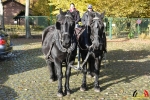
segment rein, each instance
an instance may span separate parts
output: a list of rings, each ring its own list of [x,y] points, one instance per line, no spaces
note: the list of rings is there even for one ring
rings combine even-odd
[[[61,43],[63,41],[59,38],[61,38],[60,31],[59,33],[57,29],[58,35],[55,35],[55,40],[56,42],[55,43],[59,50],[63,52],[68,52],[68,53],[73,51],[75,48],[75,44],[77,43],[74,42],[70,44],[72,45],[68,48],[67,49],[63,47]]]
[[[58,38],[62,37],[60,35],[61,33],[57,30],[56,34],[57,33],[56,35],[55,33],[54,40],[55,38],[55,43],[59,50],[63,52],[66,52],[67,50],[67,49],[63,47],[61,43],[61,39]]]

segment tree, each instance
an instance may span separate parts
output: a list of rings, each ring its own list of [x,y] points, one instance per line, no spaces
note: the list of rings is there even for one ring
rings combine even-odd
[[[32,5],[32,9],[34,13],[34,15],[39,16],[49,16],[50,14],[50,6],[48,5],[49,1],[47,0],[37,0],[35,1],[37,2],[33,1],[34,3]]]
[[[2,1],[0,0],[0,29],[3,29],[4,31],[4,19],[3,12],[3,8]]]
[[[91,1],[89,0],[81,0],[83,1],[79,0],[49,0],[50,4],[49,2],[49,6],[54,6],[53,13],[54,15],[59,13],[59,9],[62,8],[62,10],[66,11],[67,10],[70,8],[70,4],[73,3],[75,4],[75,7],[78,8],[76,9],[80,11],[80,15],[82,15],[87,9],[88,4],[91,4],[89,2]]]
[[[92,4],[95,11],[101,12],[105,11],[106,13],[105,17],[150,17],[150,0],[31,0],[33,1],[32,6],[32,8],[36,15],[50,16],[50,7],[54,8],[52,14],[55,15],[59,13],[59,9],[62,8],[64,11],[69,9],[70,5],[70,3],[74,3],[78,11],[79,9],[81,17],[82,15],[87,9],[88,4]]]
[[[26,34],[26,38],[31,38],[31,35],[29,21],[29,8],[30,0],[26,0],[26,4],[25,13],[25,20]]]
[[[61,8],[65,10],[69,9],[70,3],[75,3],[76,8],[80,11],[81,15],[86,11],[87,7],[88,4],[92,4],[95,11],[101,12],[105,11],[106,12],[106,16],[109,17],[150,17],[150,0],[114,0],[116,1],[112,0],[81,0],[83,1],[79,0],[62,0],[64,1],[60,0],[48,0],[50,1],[49,5],[51,6],[55,6],[55,8],[53,10],[53,14],[57,14],[59,10],[59,8]]]
[[[150,0],[114,0],[116,1],[112,0],[95,0],[95,2],[92,0],[95,4],[93,5],[96,6],[98,12],[99,11],[105,10],[106,11],[106,15],[112,17],[150,17],[149,10],[150,12]]]

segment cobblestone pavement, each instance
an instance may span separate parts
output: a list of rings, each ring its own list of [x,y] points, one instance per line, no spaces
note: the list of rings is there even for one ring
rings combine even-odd
[[[70,87],[72,91],[71,95],[60,98],[56,96],[57,92],[57,81],[52,83],[49,82],[49,75],[45,61],[43,55],[41,51],[41,38],[27,39],[20,38],[13,40],[14,45],[14,49],[13,53],[8,55],[5,59],[0,59],[0,100],[146,100],[150,99],[149,97],[144,97],[143,93],[144,89],[150,92],[150,42],[138,40],[130,40],[119,42],[121,41],[108,41],[108,51],[105,63],[102,63],[102,67],[100,71],[100,76],[99,80],[101,88],[101,93],[94,92],[93,86],[94,78],[87,78],[87,82],[88,90],[84,92],[81,92],[80,89],[82,74],[77,75],[77,71],[73,69],[70,80]],[[133,93],[136,89],[138,93],[136,97],[132,97]],[[63,77],[63,85],[65,79]],[[63,74],[65,70],[63,67]],[[106,64],[106,67],[103,65]]]

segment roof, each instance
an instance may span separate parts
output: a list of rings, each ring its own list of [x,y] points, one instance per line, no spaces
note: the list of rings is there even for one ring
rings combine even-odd
[[[3,2],[3,5],[5,5],[9,2],[14,2],[20,5],[24,6],[26,5],[19,3],[21,2],[17,2],[16,0],[7,0]]]
[[[7,0],[3,2],[3,5],[5,5],[10,2],[13,2],[22,6],[25,7],[25,5],[20,3],[21,2],[19,2],[15,0]],[[22,17],[25,16],[25,10],[22,11],[22,10],[12,19],[17,19]],[[31,12],[32,14],[32,9],[29,8],[29,9]],[[29,15],[30,16],[31,16],[30,12]]]
[[[12,19],[16,19],[25,17],[25,11],[21,11]],[[30,13],[29,16],[32,16]]]

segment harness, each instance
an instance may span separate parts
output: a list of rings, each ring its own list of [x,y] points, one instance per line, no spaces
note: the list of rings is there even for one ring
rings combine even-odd
[[[86,28],[76,28],[75,30],[75,34],[77,38],[75,39],[79,40],[80,35],[82,34],[85,29]]]
[[[91,45],[89,50],[88,48],[88,53],[87,54],[84,60],[81,65],[81,67],[79,63],[78,65],[78,70],[82,70],[83,68],[83,67],[87,61],[89,57],[93,52],[94,54],[94,49],[92,48],[93,46],[93,42],[92,45]],[[86,17],[88,17],[87,20],[88,18],[88,23],[86,23],[86,28],[87,26],[86,30],[87,28],[87,33],[89,33],[88,26],[88,24],[91,28],[92,26],[90,25],[94,25],[94,27],[98,27],[97,26],[98,23],[93,23],[93,21],[90,22],[89,16]],[[98,35],[93,35],[95,36],[91,35],[90,36],[91,41],[93,41],[95,37],[96,39],[97,37],[100,38],[100,36]],[[81,50],[87,50],[87,49],[85,49],[81,48],[80,43],[79,45],[79,41],[78,41],[78,45]],[[80,34],[81,35],[80,31],[81,32],[80,30],[79,35],[77,35],[77,40],[80,40],[79,39]],[[102,50],[102,47],[103,43],[100,43],[101,47],[100,45],[100,50]],[[80,62],[80,58],[78,58],[78,62]],[[96,16],[95,19],[98,19]],[[87,12],[86,15],[88,14]],[[84,29],[85,31],[85,28]],[[92,30],[91,29],[91,31],[92,31]],[[82,31],[82,33],[83,33],[83,32]],[[80,54],[79,53],[79,55],[80,55]],[[100,59],[100,58],[99,57],[99,59]]]
[[[52,49],[55,43],[56,45],[59,50],[60,51],[65,53],[65,52],[69,54],[74,50],[76,45],[75,41],[74,40],[72,44],[71,42],[71,46],[67,49],[62,46],[61,43],[62,39],[61,41],[61,35],[59,34],[61,34],[59,30],[56,30],[56,33],[53,34],[52,39],[52,43],[49,45],[51,45],[49,50],[46,56],[46,59],[48,59],[53,62],[54,60],[51,54]]]

